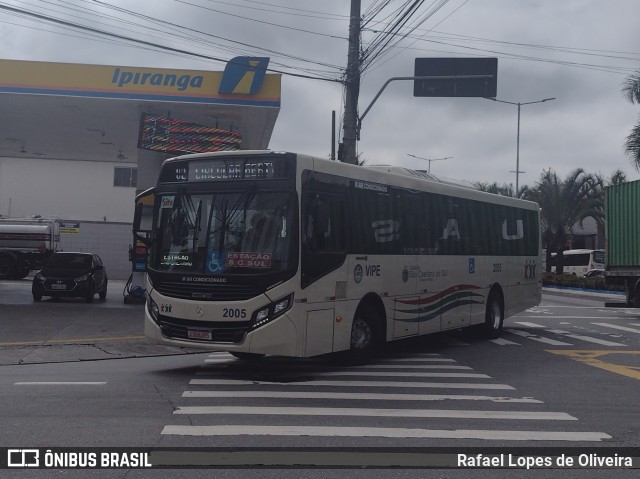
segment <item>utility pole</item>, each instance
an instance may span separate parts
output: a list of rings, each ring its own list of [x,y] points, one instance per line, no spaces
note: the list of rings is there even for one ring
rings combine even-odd
[[[343,139],[339,153],[339,160],[346,163],[357,164],[356,149],[358,122],[358,105],[360,82],[360,49],[361,11],[361,0],[351,0],[350,24],[349,29],[349,43],[346,76],[345,84],[346,88],[345,108],[343,126]]]

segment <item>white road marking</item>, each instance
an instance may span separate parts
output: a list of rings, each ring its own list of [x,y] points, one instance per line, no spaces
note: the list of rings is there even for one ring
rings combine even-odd
[[[445,430],[394,428],[349,427],[289,426],[223,425],[221,426],[165,426],[160,434],[167,435],[206,436],[237,436],[242,435],[339,437],[427,438],[442,439],[470,439],[524,441],[534,440],[545,441],[574,441],[597,442],[612,438],[608,434],[597,432],[530,431],[518,430]]]
[[[565,342],[554,340],[547,338],[538,336],[525,331],[516,330],[510,329],[506,329],[507,332],[530,339],[536,341],[556,346],[571,346],[571,344]]]
[[[454,400],[487,401],[499,403],[518,403],[541,404],[544,402],[535,399],[526,397],[520,398],[471,395],[435,395],[423,394],[359,393],[351,392],[347,393],[331,392],[259,391],[205,391],[185,391],[182,396],[188,398],[273,398],[296,399],[327,399],[350,400],[378,400],[401,401],[435,401]]]
[[[493,339],[489,341],[492,342],[501,346],[508,345],[515,345],[520,346],[520,344],[515,342],[510,341],[502,338],[496,338],[498,339]]]
[[[36,385],[51,385],[58,386],[63,385],[61,386],[74,385],[106,385],[108,381],[100,382],[91,382],[69,381],[44,381],[40,382],[17,382],[13,384],[17,386]]]
[[[396,358],[385,358],[380,361],[385,362],[428,362],[446,362],[453,363],[457,362],[453,359],[447,358],[422,357],[398,357]]]
[[[640,329],[631,328],[607,323],[592,323],[592,324],[604,327],[611,328],[628,332],[632,332],[638,334],[640,334]]]
[[[537,323],[526,322],[522,322],[516,321],[515,323],[526,327],[537,328],[544,328],[547,326],[536,324]]]
[[[586,320],[584,319],[593,320],[610,320],[612,316],[600,316],[602,317],[594,316],[558,316],[554,315],[549,317],[549,319],[575,319]],[[517,318],[533,318],[540,319],[540,316],[526,316],[518,315]]]
[[[309,416],[330,416],[404,418],[445,418],[468,419],[519,420],[540,420],[577,421],[577,418],[562,412],[501,411],[458,410],[416,409],[387,409],[365,408],[330,408],[308,407],[266,407],[244,406],[192,406],[188,407],[180,407],[172,412],[177,415],[211,414],[220,415],[256,415]]]
[[[388,387],[411,388],[432,388],[455,389],[479,389],[502,390],[516,390],[512,386],[501,384],[473,383],[454,383],[411,382],[389,381],[315,381],[293,382],[280,382],[241,380],[207,379],[194,379],[190,381],[190,385],[266,385],[315,387],[319,386],[323,387],[327,386],[334,387]]]
[[[546,331],[556,334],[566,336],[570,338],[592,343],[608,346],[617,347],[626,347],[625,344],[618,343],[588,336],[572,334],[572,333],[562,330],[550,329]]]
[[[374,371],[330,371],[317,373],[314,375],[319,377],[332,376],[381,376],[404,377],[410,377],[455,378],[467,378],[490,379],[491,377],[485,374],[469,373],[436,373],[428,372],[424,373],[418,372],[396,372]]]
[[[435,365],[397,364],[368,364],[366,365],[362,365],[355,368],[349,368],[350,371],[356,370],[362,368],[371,369],[375,369],[379,368],[384,369],[437,369],[460,370],[470,370],[474,369],[468,366],[454,365]]]

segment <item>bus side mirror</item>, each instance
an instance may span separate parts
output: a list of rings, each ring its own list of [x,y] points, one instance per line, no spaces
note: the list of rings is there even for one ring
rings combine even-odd
[[[133,225],[134,232],[135,231],[139,231],[141,222],[143,206],[142,202],[137,202],[135,206]]]
[[[133,232],[134,238],[146,246],[150,246],[150,240],[146,234],[142,234],[140,233],[147,230],[142,228],[142,222],[149,219],[149,217],[144,215],[145,206],[152,206],[155,192],[155,188],[151,188],[141,193],[136,196],[133,223]]]
[[[140,200],[135,206],[133,226],[133,234],[135,239],[141,242],[146,246],[149,246],[149,242],[148,238],[144,235],[140,235],[141,227],[142,216],[144,205]]]

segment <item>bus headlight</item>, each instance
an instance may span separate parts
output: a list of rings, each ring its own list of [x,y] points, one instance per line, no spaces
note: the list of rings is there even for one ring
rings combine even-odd
[[[156,323],[158,322],[159,314],[159,309],[157,305],[150,296],[151,295],[147,295],[147,307],[150,314],[152,318]]]
[[[269,307],[267,307],[257,312],[256,317],[256,321],[262,321],[268,318],[269,314]]]
[[[288,297],[276,303],[274,307],[274,316],[278,316],[284,312],[289,309],[291,299],[292,298]]]
[[[252,331],[260,327],[277,318],[291,308],[293,301],[293,294],[291,294],[286,297],[274,302],[267,306],[255,312],[252,319],[249,327],[249,331]]]

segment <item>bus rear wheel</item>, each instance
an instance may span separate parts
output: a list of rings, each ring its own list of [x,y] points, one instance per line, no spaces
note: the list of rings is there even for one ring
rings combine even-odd
[[[488,297],[485,318],[485,323],[480,325],[481,327],[481,333],[483,337],[490,339],[498,338],[502,332],[504,319],[504,307],[503,307],[501,295],[495,291],[492,291]]]
[[[382,335],[379,316],[375,309],[366,304],[361,304],[357,310],[352,324],[351,335],[350,348],[352,355],[357,359],[364,359],[369,357],[379,350],[382,343]]]

